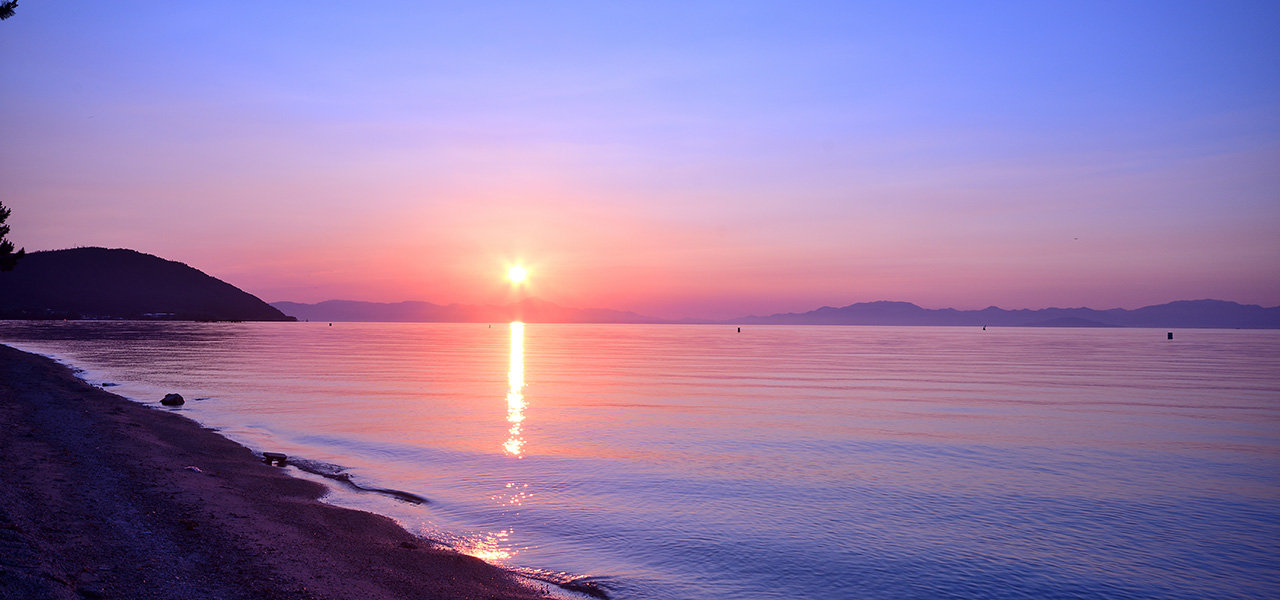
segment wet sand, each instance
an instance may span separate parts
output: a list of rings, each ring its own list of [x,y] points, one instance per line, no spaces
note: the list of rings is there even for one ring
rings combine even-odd
[[[48,359],[0,345],[0,598],[49,599],[78,598],[375,599],[406,598],[512,600],[549,598],[546,589],[486,563],[417,539],[386,517],[319,503],[325,487],[266,465],[249,450],[177,414],[143,406],[81,382],[67,368]]]

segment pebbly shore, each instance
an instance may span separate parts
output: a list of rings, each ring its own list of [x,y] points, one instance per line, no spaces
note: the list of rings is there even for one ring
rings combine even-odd
[[[46,358],[0,345],[0,598],[29,599],[123,598],[134,599],[409,599],[544,600],[550,597],[546,589],[492,565],[416,538],[386,517],[321,503],[326,487],[287,475],[282,469],[266,465],[252,451],[178,414],[138,404],[82,382],[66,367]]]

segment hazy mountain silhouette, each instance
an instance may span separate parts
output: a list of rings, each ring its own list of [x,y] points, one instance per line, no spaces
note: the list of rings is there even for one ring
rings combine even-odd
[[[465,305],[459,304],[441,305],[417,301],[393,303],[380,303],[342,300],[331,300],[313,304],[289,302],[277,302],[270,304],[286,314],[302,320],[315,321],[384,322],[457,322],[488,323],[518,321],[530,323],[661,323],[666,321],[629,312],[601,309],[580,309],[568,308],[534,298],[506,305]]]
[[[294,320],[251,294],[184,264],[131,250],[88,247],[28,253],[14,271],[0,272],[0,319],[86,319],[90,318],[275,321]]]
[[[1158,327],[1280,329],[1280,307],[1265,308],[1257,305],[1242,305],[1234,302],[1207,300],[1179,301],[1132,310],[1120,309],[1098,310],[1087,308],[1061,308],[1005,310],[993,306],[981,310],[925,309],[911,303],[886,301],[858,303],[839,308],[825,307],[804,313],[792,313],[745,317],[725,323],[762,324],[852,325],[1009,326],[1069,327]]]
[[[381,303],[335,300],[311,304],[276,302],[271,305],[300,320],[321,321],[410,322],[504,322],[516,320],[549,323],[648,323],[741,324],[861,325],[925,326],[1114,327],[1249,328],[1280,328],[1280,307],[1269,308],[1215,300],[1180,301],[1133,310],[1117,309],[1063,308],[1005,310],[993,306],[982,310],[926,309],[910,303],[885,301],[854,304],[840,308],[824,307],[808,312],[745,317],[721,321],[700,319],[663,320],[633,313],[603,309],[573,309],[536,299],[528,299],[521,302],[502,306],[441,305],[424,302]]]
[[[994,306],[981,310],[925,309],[911,303],[882,301],[821,308],[807,312],[745,317],[721,321],[690,319],[668,321],[625,311],[569,308],[534,298],[506,305],[441,305],[424,302],[381,303],[335,300],[312,304],[278,302],[269,305],[250,294],[187,265],[131,250],[90,247],[29,253],[15,271],[0,272],[0,318],[15,319],[111,318],[138,319],[282,321],[296,319],[319,321],[446,322],[613,323],[678,323],[939,326],[1137,327],[1226,328],[1280,329],[1280,309],[1216,300],[1179,301],[1131,310],[1121,309],[1061,308],[1004,310]]]

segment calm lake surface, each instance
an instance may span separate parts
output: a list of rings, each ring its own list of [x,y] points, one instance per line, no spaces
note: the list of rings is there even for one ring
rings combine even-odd
[[[360,484],[408,491],[431,500],[422,506],[345,488],[335,489],[329,501],[393,516],[414,531],[500,564],[549,578],[588,576],[619,600],[1043,598],[1274,598],[1280,595],[1280,331],[1177,330],[1171,342],[1163,330],[840,327],[684,326],[471,324],[0,322],[0,343],[51,355],[84,370],[86,380],[151,405],[173,390],[189,399],[179,411],[258,451],[280,451],[347,474]]]

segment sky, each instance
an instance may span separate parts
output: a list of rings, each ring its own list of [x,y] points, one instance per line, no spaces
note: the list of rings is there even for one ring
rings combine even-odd
[[[880,300],[910,301],[928,308],[1138,307],[1183,299],[1209,298],[1280,306],[1280,34],[1280,3],[1272,1],[940,2],[477,2],[125,2],[25,0],[0,31],[0,201],[12,210],[10,239],[30,251],[85,246],[126,247],[189,264],[271,302],[341,300],[498,304],[531,295],[566,306],[614,308],[660,317],[729,318]],[[528,268],[527,284],[514,289],[504,275],[517,262]]]

